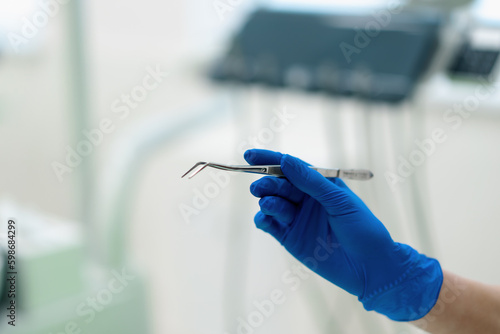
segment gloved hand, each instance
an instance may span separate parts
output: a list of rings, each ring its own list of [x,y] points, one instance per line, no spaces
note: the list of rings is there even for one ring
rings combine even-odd
[[[367,310],[374,310],[396,321],[407,321],[416,320],[426,315],[437,302],[443,279],[440,265],[437,260],[425,256],[407,245],[394,242],[386,228],[372,213],[368,208],[339,178],[327,179],[314,170],[310,169],[306,163],[292,156],[265,150],[252,149],[245,152],[244,157],[249,164],[256,165],[262,164],[281,165],[285,178],[267,176],[255,181],[249,189],[253,195],[261,198],[259,202],[260,208],[254,219],[257,227],[271,234],[296,258],[322,277],[352,294],[357,296]]]

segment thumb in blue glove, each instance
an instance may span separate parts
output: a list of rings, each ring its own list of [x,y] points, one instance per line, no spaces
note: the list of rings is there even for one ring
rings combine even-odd
[[[246,151],[244,156],[248,163],[255,165],[263,164],[280,165],[286,178],[264,177],[252,183],[250,190],[253,195],[260,198],[260,210],[254,218],[257,227],[271,234],[295,257],[321,276],[350,293],[357,296],[367,310],[374,310],[396,321],[409,321],[416,320],[426,315],[436,303],[441,288],[443,277],[440,265],[437,260],[425,256],[407,245],[394,242],[384,225],[377,219],[363,202],[339,178],[327,179],[317,172],[309,168],[308,164],[294,157],[271,151],[254,149]],[[318,243],[328,250],[328,256],[319,253]]]

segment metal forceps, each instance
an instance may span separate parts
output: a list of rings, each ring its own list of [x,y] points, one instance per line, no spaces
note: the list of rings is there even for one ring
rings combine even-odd
[[[184,174],[181,178],[187,176],[191,178],[207,167],[215,168],[221,170],[268,175],[280,177],[284,177],[283,173],[280,165],[226,165],[208,162],[198,162]],[[357,169],[334,169],[320,168],[312,166],[308,166],[312,169],[315,170],[325,177],[328,178],[341,178],[355,180],[368,180],[373,177],[373,173],[369,170]]]

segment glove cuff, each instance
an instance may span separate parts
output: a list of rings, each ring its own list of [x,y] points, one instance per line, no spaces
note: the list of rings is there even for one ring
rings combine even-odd
[[[429,258],[420,253],[418,260],[406,272],[393,282],[359,299],[363,304],[364,308],[369,311],[374,310],[386,316],[395,321],[412,321],[417,320],[425,316],[434,306],[438,299],[443,280],[443,275],[441,267],[437,259]]]

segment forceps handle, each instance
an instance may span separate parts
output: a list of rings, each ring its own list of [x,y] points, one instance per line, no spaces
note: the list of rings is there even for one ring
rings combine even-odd
[[[368,180],[373,177],[373,173],[369,170],[357,169],[351,169],[347,170],[341,169],[332,169],[309,166],[312,169],[317,171],[323,176],[327,178],[334,178],[338,177],[346,179],[357,180]],[[263,174],[275,176],[282,177],[284,176],[280,165],[254,165],[252,166],[238,166],[240,171],[251,173]]]

